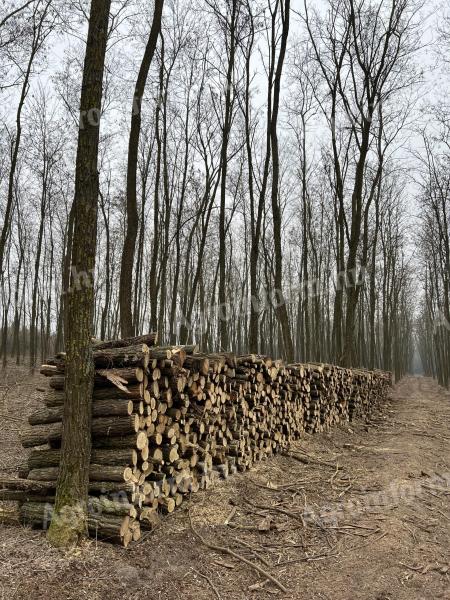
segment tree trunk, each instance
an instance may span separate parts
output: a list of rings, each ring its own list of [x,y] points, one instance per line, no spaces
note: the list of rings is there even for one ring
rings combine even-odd
[[[132,278],[136,240],[138,229],[137,194],[136,185],[139,141],[141,126],[141,110],[142,100],[150,67],[161,28],[161,20],[164,0],[155,0],[154,16],[149,36],[136,83],[134,92],[128,150],[127,183],[127,227],[122,256],[119,295],[121,333],[123,337],[134,336],[134,331],[132,313]]]
[[[229,351],[228,318],[226,286],[226,192],[228,165],[228,148],[231,128],[232,112],[233,105],[232,92],[236,45],[236,32],[238,9],[238,0],[231,0],[230,36],[226,83],[223,130],[222,135],[221,160],[220,212],[219,215],[219,288],[218,292],[219,304],[219,326],[220,346],[222,351]]]
[[[160,237],[159,226],[159,200],[161,172],[162,146],[160,131],[160,120],[161,110],[160,105],[162,101],[163,94],[164,72],[163,58],[164,46],[162,48],[161,63],[159,73],[159,92],[155,114],[155,133],[157,149],[155,177],[153,217],[153,244],[150,269],[149,294],[150,296],[150,329],[157,332],[158,326],[158,314],[157,310],[158,302],[158,296],[157,273]]]
[[[40,217],[40,221],[37,244],[35,261],[34,278],[32,292],[32,304],[30,328],[30,367],[33,373],[35,367],[37,346],[37,299],[40,268],[40,262],[45,221],[47,200],[47,183],[45,174],[44,174],[42,183],[43,187],[41,195]]]
[[[91,448],[91,419],[94,367],[91,342],[94,307],[94,289],[92,280],[84,285],[74,281],[76,277],[72,271],[72,291],[68,294],[67,311],[67,322],[64,418],[60,468],[58,478],[54,513],[48,535],[50,542],[55,545],[67,547],[77,542],[80,536],[87,532],[87,511],[89,472]],[[95,267],[99,181],[97,165],[103,77],[110,5],[110,0],[92,0],[89,22],[81,92],[79,128],[75,180],[75,205],[74,234],[72,252],[72,264],[78,273],[84,272],[92,275]]]
[[[109,210],[106,213],[105,201],[100,191],[100,204],[105,227],[106,240],[105,271],[105,297],[104,304],[101,315],[101,321],[100,336],[103,341],[106,337],[106,326],[109,313],[111,292],[111,277],[110,273],[111,269],[110,260],[111,262],[110,253],[111,244],[110,241],[110,233]]]
[[[279,197],[279,184],[280,172],[277,127],[282,72],[286,50],[290,18],[290,0],[286,0],[284,6],[284,14],[282,14],[282,24],[281,44],[274,81],[274,98],[270,133],[271,137],[272,157],[272,194],[271,192],[273,221],[275,254],[275,275],[274,279],[276,298],[276,311],[282,334],[284,356],[288,362],[293,362],[294,358],[293,345],[286,302],[284,298],[282,273],[281,211]]]

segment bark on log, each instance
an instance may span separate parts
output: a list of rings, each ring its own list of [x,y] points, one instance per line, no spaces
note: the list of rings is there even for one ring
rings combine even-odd
[[[139,344],[145,344],[148,346],[155,346],[157,342],[157,338],[158,336],[157,331],[146,335],[138,336],[116,340],[102,341],[95,341],[93,344],[93,351],[100,350],[125,347],[132,346]]]
[[[88,514],[88,525],[89,533],[95,537],[116,543],[123,543],[126,547],[131,540],[138,540],[140,537],[140,529],[139,525],[133,529],[129,516],[101,515],[94,515],[92,512]],[[30,502],[22,505],[18,512],[20,522],[30,526],[38,527],[46,529],[50,523],[53,515],[53,505],[46,503],[34,503]],[[128,536],[130,529],[134,530],[129,538]],[[134,535],[134,531],[139,532]]]
[[[139,412],[138,404],[136,404],[127,398],[121,399],[112,399],[96,400],[93,404],[92,411],[93,417],[124,416],[131,416],[136,406],[136,412]],[[38,409],[31,414],[28,420],[30,425],[41,425],[61,422],[63,415],[63,406],[51,408],[42,408]]]
[[[119,368],[141,367],[145,368],[148,366],[149,356],[149,347],[145,344],[136,344],[138,345],[121,348],[115,348],[100,350],[96,350],[94,353],[94,363],[96,368]]]
[[[136,466],[138,458],[137,452],[128,445],[123,449],[115,447],[105,450],[97,449],[93,449],[91,456],[91,462],[98,465],[118,466],[131,464]],[[44,450],[32,450],[27,460],[29,470],[51,467],[58,467],[60,460],[60,449],[46,449]]]
[[[27,479],[7,478],[0,478],[0,491],[7,490],[22,491],[28,494],[34,494],[43,496],[54,495],[56,481],[35,481]],[[107,494],[118,494],[121,496],[124,494],[131,494],[135,492],[136,488],[135,484],[127,482],[93,481],[89,483],[89,491],[94,493]]]
[[[91,431],[93,436],[106,437],[118,437],[139,432],[139,415],[134,415],[125,417],[101,417],[93,419]],[[53,444],[61,440],[62,430],[62,423],[50,423],[52,424],[35,425],[28,428],[23,431],[20,436],[22,445],[27,448],[31,447],[44,445],[48,443]]]
[[[130,467],[101,465],[91,464],[89,472],[89,481],[112,482],[118,482],[127,481],[130,479],[126,477],[125,472]],[[59,467],[47,467],[45,468],[39,468],[31,470],[27,478],[32,481],[56,481],[58,477]]]

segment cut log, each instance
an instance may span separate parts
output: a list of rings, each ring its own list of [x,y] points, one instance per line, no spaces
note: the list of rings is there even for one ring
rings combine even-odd
[[[130,532],[131,521],[129,516],[124,517],[106,514],[98,515],[91,513],[88,516],[88,527],[90,534],[106,541],[123,543],[126,547],[132,539],[139,539],[140,535],[140,528],[136,527]],[[30,502],[22,505],[19,511],[20,521],[27,525],[47,529],[53,516],[53,505],[46,503],[34,503]]]
[[[141,450],[148,445],[147,434],[141,430],[137,435],[113,436],[114,437],[102,436],[95,437],[92,441],[93,448],[106,449],[115,449],[136,448]]]
[[[111,449],[106,450],[92,449],[91,462],[100,465],[118,466],[131,464],[136,465],[138,459],[136,450],[127,445],[125,449],[121,449],[116,447]],[[51,467],[58,467],[60,459],[60,449],[47,449],[45,450],[32,450],[27,460],[29,470]]]
[[[90,481],[111,482],[115,482],[130,481],[130,478],[126,476],[126,471],[130,467],[101,465],[91,464],[89,474]],[[46,468],[40,468],[31,470],[28,476],[28,479],[34,481],[57,481],[59,471],[59,467],[48,467]]]
[[[137,345],[120,348],[114,348],[94,351],[94,361],[96,368],[125,368],[136,367],[147,368],[149,361],[149,347],[145,344],[137,344]]]
[[[122,417],[103,417],[92,419],[92,435],[102,437],[111,437],[122,436],[139,431],[139,416],[137,415]],[[56,442],[60,442],[62,433],[62,423],[50,423],[52,424],[35,425],[23,431],[20,436],[22,445],[27,448],[44,445],[48,443],[53,444]]]
[[[145,344],[148,346],[155,346],[157,342],[157,338],[158,336],[157,331],[146,335],[138,336],[116,340],[100,341],[94,341],[93,346],[94,351],[108,349],[125,347],[132,346],[140,344]]]
[[[59,441],[61,440],[62,430],[62,425],[60,421],[59,423],[55,423],[42,425],[36,425],[22,431],[20,435],[21,442],[23,447],[27,448],[44,445],[48,443]]]

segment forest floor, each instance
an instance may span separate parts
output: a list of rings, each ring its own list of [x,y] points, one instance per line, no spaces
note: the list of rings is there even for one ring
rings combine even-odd
[[[418,600],[450,599],[450,395],[428,379],[411,377],[403,379],[368,423],[356,422],[336,428],[327,434],[307,435],[294,448],[297,459],[279,455],[192,497],[137,544],[126,549],[91,540],[72,552],[63,553],[48,546],[44,533],[25,528],[0,526],[0,599],[101,600],[137,599],[141,600],[212,599],[233,600],[282,598],[309,600]],[[12,475],[25,455],[17,437],[28,413],[37,405],[39,393],[34,390],[40,376],[30,377],[25,369],[10,368],[0,385],[0,475]],[[265,577],[243,561],[205,546],[196,533],[210,544],[225,547],[262,568]],[[283,593],[267,576],[271,575],[288,590]]]

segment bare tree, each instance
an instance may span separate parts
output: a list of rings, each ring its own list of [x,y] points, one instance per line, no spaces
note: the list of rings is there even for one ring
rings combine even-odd
[[[47,535],[52,544],[59,546],[70,546],[86,533],[87,519],[87,504],[91,442],[91,412],[94,371],[91,340],[94,309],[94,285],[81,285],[76,273],[72,272],[71,289],[68,293],[67,312],[65,394],[61,456],[53,519]],[[80,116],[75,180],[74,217],[74,231],[71,262],[78,275],[84,272],[92,275],[95,266],[99,185],[97,166],[103,76],[110,4],[110,0],[92,0],[89,20],[80,104]]]
[[[144,54],[140,67],[134,91],[128,149],[127,186],[126,194],[127,200],[127,228],[122,255],[120,278],[120,310],[121,332],[124,337],[134,335],[132,308],[132,288],[134,259],[139,220],[137,208],[137,174],[139,141],[141,126],[141,114],[142,100],[151,63],[156,49],[158,37],[161,29],[161,23],[164,0],[155,0],[154,12],[152,24]]]
[[[362,238],[365,212],[367,208],[364,192],[366,166],[370,154],[377,108],[381,104],[384,110],[399,92],[408,88],[416,79],[416,72],[410,68],[411,57],[418,47],[416,32],[417,28],[412,16],[416,7],[413,3],[396,0],[382,1],[378,10],[361,1],[337,2],[330,0],[330,10],[325,21],[316,13],[313,24],[305,5],[306,22],[316,59],[330,90],[334,90],[357,148],[353,166],[350,215],[345,229],[348,249],[345,267],[347,275],[354,278],[353,285],[346,286],[346,312],[343,345],[342,364],[352,365],[355,361],[354,346],[356,318],[360,287],[358,283],[358,255]],[[330,73],[337,74],[337,80],[331,78]],[[374,197],[369,195],[367,202],[371,203]],[[342,184],[338,181],[338,187],[342,191]]]
[[[31,28],[30,45],[27,49],[28,55],[21,85],[21,90],[16,112],[16,129],[11,151],[11,159],[9,172],[7,197],[3,223],[0,235],[0,273],[3,273],[3,262],[6,245],[10,232],[11,222],[13,207],[15,177],[22,134],[22,113],[29,90],[34,63],[39,52],[42,48],[47,38],[52,31],[55,21],[55,17],[51,15],[51,8],[52,0],[38,0],[34,5],[31,17]]]

